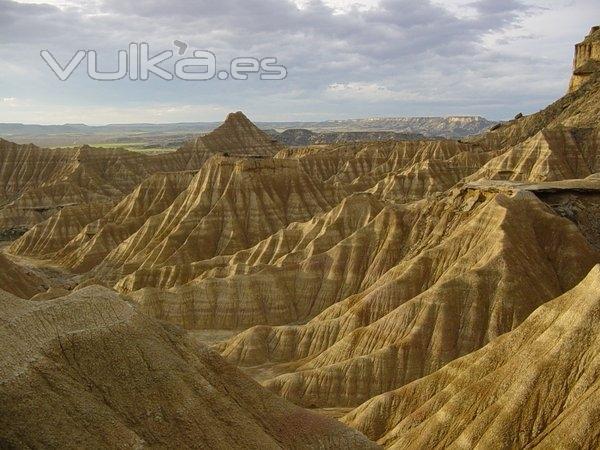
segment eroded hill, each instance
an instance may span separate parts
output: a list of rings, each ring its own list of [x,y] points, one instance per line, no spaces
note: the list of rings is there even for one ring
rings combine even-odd
[[[536,114],[517,118],[469,141],[433,140],[338,143],[287,149],[257,128],[241,113],[232,113],[221,127],[168,155],[144,156],[111,150],[47,150],[1,142],[12,168],[1,173],[5,203],[0,212],[9,239],[21,228],[29,230],[5,248],[0,265],[9,276],[0,279],[0,288],[34,300],[38,305],[6,296],[8,306],[66,320],[71,320],[63,303],[83,308],[77,320],[107,320],[128,337],[123,351],[132,358],[141,348],[144,364],[158,364],[166,353],[165,376],[181,369],[184,378],[230,366],[192,340],[205,338],[231,364],[237,365],[277,395],[306,408],[332,408],[335,414],[352,410],[343,420],[385,446],[424,448],[440,446],[500,448],[576,445],[593,448],[599,441],[592,419],[597,415],[595,297],[600,259],[600,81],[594,60],[597,29],[578,48],[573,84],[563,98]],[[329,421],[323,422],[252,384],[250,390],[262,406],[239,399],[236,389],[212,390],[237,399],[222,417],[239,417],[254,445],[297,445],[363,443],[363,438]],[[174,419],[158,431],[143,418],[123,425],[124,439],[164,439],[183,444],[196,428],[189,421]],[[67,362],[66,347],[138,375],[132,367],[91,348],[109,338],[95,330],[84,343],[57,339]],[[295,410],[322,431],[290,437],[271,415],[273,407]],[[138,416],[130,390],[112,375],[104,381],[120,390],[112,393],[124,417]],[[59,268],[69,283],[50,285],[23,263],[33,261]],[[175,419],[183,407],[156,393],[159,385],[147,388],[151,412],[164,405]],[[60,361],[55,376],[80,372]],[[204,402],[203,393],[192,389],[192,410]],[[167,389],[191,390],[180,379],[168,382]],[[221,416],[209,401],[207,423]],[[132,405],[120,405],[120,397],[132,399]],[[30,436],[21,428],[13,436]],[[10,289],[9,277],[18,280]]]
[[[596,266],[577,287],[537,309],[519,328],[496,339],[480,350],[456,361],[428,376],[399,389],[374,398],[344,417],[343,421],[361,430],[387,448],[565,448],[597,448],[600,442],[600,431],[595,420],[600,410],[598,398],[600,361],[600,266]]]
[[[269,393],[210,350],[180,330],[147,317],[110,290],[95,285],[52,300],[31,302],[0,291],[3,317],[0,329],[3,350],[0,362],[0,443],[2,447],[87,448],[197,447],[221,449],[238,448],[376,448],[365,437],[335,421],[301,409]]]

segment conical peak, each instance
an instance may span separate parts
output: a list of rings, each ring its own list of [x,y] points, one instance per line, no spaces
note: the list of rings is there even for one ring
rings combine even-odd
[[[228,113],[225,123],[232,122],[244,122],[252,124],[252,123],[242,111],[238,111],[236,112]]]
[[[240,111],[236,111],[228,114],[225,120],[222,125],[218,127],[215,131],[222,131],[232,129],[253,129],[257,131],[260,131],[252,121],[250,121],[244,113]]]
[[[273,156],[281,149],[281,145],[253,124],[243,113],[238,111],[234,113],[230,113],[223,124],[210,133],[197,139],[188,146],[198,150],[206,150],[227,155],[234,154]]]

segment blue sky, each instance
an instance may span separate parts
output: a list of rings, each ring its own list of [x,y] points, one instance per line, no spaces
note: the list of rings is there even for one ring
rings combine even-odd
[[[600,3],[596,0],[272,0],[145,0],[24,1],[0,0],[0,55],[4,63],[0,76],[0,122],[102,124],[106,123],[220,121],[229,111],[243,110],[254,120],[270,121],[315,120],[385,116],[481,115],[496,120],[539,110],[565,92],[570,74],[574,43],[581,41],[592,25],[600,24]],[[43,48],[52,51],[62,63],[79,49],[97,50],[105,69],[115,68],[117,50],[126,48],[130,42],[148,42],[153,52],[174,49],[173,40],[186,41],[193,48],[213,51],[220,65],[237,56],[275,57],[288,68],[288,78],[282,81],[166,81],[156,78],[144,82],[127,80],[100,82],[86,78],[83,64],[65,83],[58,80],[38,55]]]

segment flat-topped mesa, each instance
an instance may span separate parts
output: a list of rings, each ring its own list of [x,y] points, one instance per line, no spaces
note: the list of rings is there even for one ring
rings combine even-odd
[[[238,111],[234,113],[230,113],[223,124],[207,135],[201,136],[187,143],[183,146],[183,150],[207,151],[215,153],[253,155],[268,156],[272,156],[282,149],[282,145],[262,131],[247,118],[243,113]]]
[[[569,88],[569,93],[573,92],[589,80],[592,75],[596,73],[600,73],[600,26],[594,26],[587,37],[580,43],[575,46],[575,54],[573,66],[573,74]]]

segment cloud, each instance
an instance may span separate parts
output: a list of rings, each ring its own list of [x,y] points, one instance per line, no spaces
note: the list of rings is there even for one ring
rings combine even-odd
[[[561,0],[426,0],[174,0],[108,0],[19,2],[0,0],[0,55],[7,70],[0,94],[6,97],[30,97],[33,104],[86,106],[90,118],[96,109],[147,103],[183,105],[196,104],[248,105],[261,115],[317,112],[322,118],[346,114],[360,115],[368,102],[370,115],[393,110],[394,115],[420,113],[433,114],[461,112],[473,107],[473,114],[493,113],[494,118],[508,116],[525,105],[550,100],[567,81],[572,44],[588,30],[587,20],[600,10],[592,0],[574,0],[573,5]],[[137,84],[126,81],[104,84],[86,79],[81,72],[65,83],[58,82],[42,62],[38,52],[45,47],[65,62],[78,48],[97,49],[106,64],[115,64],[117,50],[126,48],[129,42],[147,41],[156,52],[173,48],[173,39],[186,41],[191,47],[212,50],[223,65],[236,56],[275,56],[288,67],[289,77],[283,82],[248,82],[166,83],[156,80]],[[559,50],[551,38],[551,30],[541,30],[540,20],[557,14],[571,19],[578,38],[569,37]],[[188,109],[189,120],[195,120],[193,109]],[[585,17],[576,16],[583,5]]]
[[[411,100],[423,100],[413,92],[405,92],[395,91],[385,86],[380,85],[376,83],[369,83],[351,82],[349,83],[334,83],[328,86],[326,92],[331,98],[349,101],[374,102],[404,101]]]

